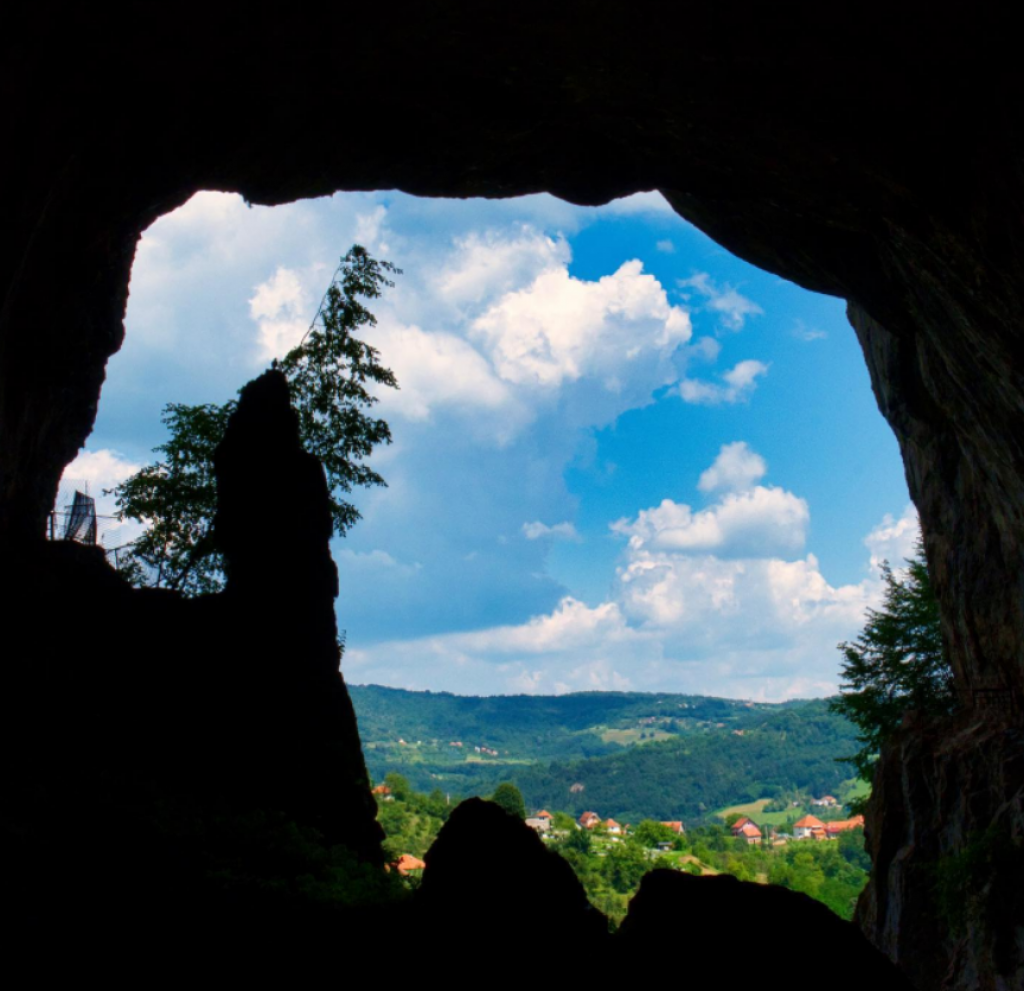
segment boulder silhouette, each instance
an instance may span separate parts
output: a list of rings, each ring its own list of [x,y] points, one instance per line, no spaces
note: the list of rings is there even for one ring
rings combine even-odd
[[[698,877],[678,871],[659,869],[645,875],[617,935],[624,949],[661,950],[684,938],[732,984],[746,980],[763,987],[766,974],[781,966],[790,973],[821,981],[832,991],[913,991],[911,985],[896,967],[866,940],[860,930],[808,896],[778,886],[744,882],[728,875]]]
[[[607,918],[590,905],[583,888],[567,861],[548,849],[533,830],[492,802],[475,798],[462,802],[453,812],[425,857],[427,866],[416,899],[416,927],[431,938],[442,938],[445,933],[457,932],[461,938],[487,944],[499,937],[529,950],[531,956],[548,944],[571,944],[576,950],[609,941]]]

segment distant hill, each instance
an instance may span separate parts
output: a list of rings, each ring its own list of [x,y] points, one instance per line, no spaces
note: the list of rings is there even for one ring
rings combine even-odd
[[[850,771],[834,760],[856,750],[853,725],[829,712],[823,700],[771,704],[672,694],[593,692],[553,696],[511,696],[479,697],[350,685],[368,767],[376,781],[392,770],[404,774],[418,790],[439,789],[456,797],[490,793],[500,780],[514,780],[532,807],[548,806],[577,814],[589,807],[617,819],[699,819],[719,807],[798,788],[816,792],[835,791]]]
[[[529,805],[549,806],[578,815],[588,808],[621,821],[636,822],[642,818],[693,821],[705,818],[724,805],[774,796],[797,790],[813,794],[838,793],[852,770],[836,760],[856,751],[855,729],[848,721],[829,712],[825,701],[816,701],[762,715],[756,723],[745,726],[741,735],[726,729],[633,748],[623,753],[584,761],[557,762],[523,769],[515,778]]]
[[[399,739],[446,745],[455,742],[498,749],[510,758],[531,760],[607,754],[654,734],[661,738],[713,728],[718,724],[744,725],[753,713],[770,711],[778,706],[688,695],[605,692],[589,692],[552,696],[518,695],[483,697],[460,696],[444,692],[417,692],[371,685],[349,686],[364,743],[396,744]]]

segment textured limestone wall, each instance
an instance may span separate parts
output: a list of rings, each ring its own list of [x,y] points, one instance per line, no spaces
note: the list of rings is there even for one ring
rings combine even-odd
[[[883,757],[868,810],[868,845],[874,864],[873,879],[858,906],[857,921],[875,944],[900,964],[918,988],[939,991],[1015,991],[1024,985],[1024,748],[1024,733],[1018,724],[1000,719],[997,713],[975,708],[940,722],[909,716],[901,733]]]

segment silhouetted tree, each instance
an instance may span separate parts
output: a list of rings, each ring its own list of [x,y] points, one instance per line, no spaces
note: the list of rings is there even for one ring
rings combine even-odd
[[[843,655],[841,695],[830,702],[830,708],[858,726],[861,749],[848,758],[863,778],[870,781],[879,750],[897,729],[906,710],[917,709],[935,713],[951,712],[956,702],[952,670],[946,657],[941,634],[938,603],[928,573],[923,545],[919,538],[914,557],[907,560],[905,573],[895,573],[886,561],[881,567],[885,590],[881,609],[868,609],[866,625],[855,641],[838,645]]]
[[[400,273],[392,263],[374,260],[363,246],[355,245],[345,254],[304,339],[277,364],[288,380],[304,446],[322,462],[327,476],[334,532],[342,536],[360,518],[357,509],[343,497],[355,487],[385,485],[383,477],[363,463],[376,446],[392,442],[388,423],[367,413],[378,399],[367,390],[370,383],[397,389],[395,375],[381,364],[379,352],[356,336],[361,330],[374,326],[377,320],[361,301],[379,298],[385,288],[395,285],[388,275]],[[120,517],[146,524],[146,529],[120,567],[132,583],[168,587],[192,595],[218,591],[223,585],[222,563],[215,549],[212,529],[217,500],[212,458],[237,403],[233,399],[223,404],[168,404],[162,418],[172,436],[154,451],[163,456],[113,489]]]

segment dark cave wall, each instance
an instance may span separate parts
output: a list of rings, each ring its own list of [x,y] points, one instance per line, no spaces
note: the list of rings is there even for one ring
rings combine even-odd
[[[338,5],[313,17],[297,8],[284,15],[226,3],[180,6],[173,17],[159,11],[15,9],[3,41],[2,81],[12,154],[0,164],[5,189],[0,328],[0,503],[0,535],[36,530],[60,471],[91,429],[104,360],[121,345],[125,285],[137,236],[147,225],[200,189],[237,190],[253,202],[275,203],[347,189],[398,188],[421,195],[507,196],[545,190],[579,203],[598,203],[642,189],[663,189],[679,211],[740,255],[808,287],[856,300],[890,328],[906,302],[906,278],[927,260],[940,272],[958,256],[983,269],[1016,251],[1000,192],[1019,191],[1019,126],[1013,111],[1022,83],[1015,59],[992,57],[1014,37],[997,18],[947,16],[923,5],[861,6],[857,16],[800,3],[781,11],[759,3],[623,5],[605,0],[500,15],[466,2],[391,5],[387,22],[360,5]],[[900,272],[887,245],[900,235]]]
[[[1024,985],[1024,757],[1024,729],[988,709],[974,707],[942,721],[911,713],[880,761],[867,813],[867,846],[873,861],[873,877],[857,907],[855,920],[874,943],[901,966],[921,991],[1016,991]]]
[[[3,561],[5,690],[0,698],[0,747],[5,756],[0,865],[5,881],[2,902],[12,949],[53,953],[54,931],[69,959],[80,959],[71,948],[104,946],[115,932],[119,961],[150,943],[188,953],[190,938],[241,939],[252,945],[362,924],[341,915],[347,897],[365,899],[367,871],[383,877],[382,834],[359,741],[356,716],[339,669],[336,617],[337,573],[328,548],[332,530],[326,478],[318,461],[302,449],[283,374],[268,372],[244,388],[215,460],[218,483],[217,539],[228,580],[223,592],[191,599],[165,589],[133,589],[110,566],[101,549],[58,541],[34,549],[10,548]],[[268,504],[291,520],[288,541],[266,540]]]
[[[543,190],[590,205],[638,190],[661,189],[678,211],[738,255],[807,287],[847,298],[880,406],[899,439],[943,608],[945,630],[967,709],[1002,692],[980,717],[990,726],[1018,725],[1024,688],[1024,367],[1020,329],[1024,294],[1024,142],[1019,114],[1024,78],[1009,15],[986,3],[948,13],[924,4],[813,5],[568,3],[503,11],[455,1],[444,5],[391,4],[386,20],[365,6],[337,5],[313,17],[300,7],[268,14],[226,3],[124,12],[15,7],[0,45],[7,146],[0,171],[0,540],[4,552],[38,540],[61,470],[84,442],[93,423],[106,360],[120,347],[130,263],[140,231],[199,189],[236,190],[254,202],[270,204],[347,189],[400,189],[420,195],[507,196]],[[921,759],[918,773],[935,787],[888,788],[869,819],[879,857],[913,858],[915,837],[888,823],[927,821],[948,771]],[[869,934],[908,961],[912,926],[871,921],[897,917],[909,889],[879,881],[869,898],[890,909],[863,915]],[[975,764],[971,779],[985,801],[971,812],[972,823],[997,822],[1008,797],[994,762]],[[952,936],[930,929],[936,958],[954,959]],[[946,756],[969,764],[973,736],[950,732],[966,749]],[[993,980],[996,957],[979,952],[978,967]],[[955,852],[966,833],[952,830],[942,849]],[[902,757],[893,750],[883,774],[895,774]],[[7,564],[4,586],[20,580]]]

